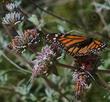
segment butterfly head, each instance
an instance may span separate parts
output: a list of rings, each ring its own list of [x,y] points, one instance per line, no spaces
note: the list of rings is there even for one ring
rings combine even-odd
[[[52,33],[46,35],[46,40],[48,43],[52,43],[57,42],[57,38],[60,36],[56,33],[53,33],[51,34]]]

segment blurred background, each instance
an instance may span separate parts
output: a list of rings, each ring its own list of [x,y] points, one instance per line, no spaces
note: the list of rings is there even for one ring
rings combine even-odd
[[[20,7],[22,11],[25,15],[25,20],[17,25],[14,29],[18,31],[23,31],[28,28],[38,27],[40,30],[44,30],[51,33],[54,32],[71,32],[74,34],[78,35],[82,35],[95,38],[105,42],[108,44],[108,48],[107,48],[100,54],[102,62],[100,66],[99,65],[99,69],[103,69],[105,70],[110,68],[110,50],[109,46],[110,42],[109,43],[110,35],[110,0],[27,0],[29,1],[23,0],[13,0],[14,2],[18,2],[20,3]],[[58,73],[58,75],[51,74],[45,78],[39,77],[40,78],[35,78],[35,81],[33,85],[29,84],[28,83],[31,76],[31,67],[28,62],[30,62],[35,58],[36,54],[26,50],[22,55],[17,54],[7,50],[7,46],[11,40],[11,37],[7,30],[11,28],[7,27],[2,24],[2,22],[3,18],[8,11],[6,9],[4,5],[5,5],[6,0],[0,0],[0,56],[0,101],[3,102],[76,102],[74,94],[74,88],[73,83],[72,74],[71,70],[65,68],[57,67]],[[109,85],[110,81],[110,72],[99,72],[100,75],[105,84],[107,84],[107,87],[104,87],[98,84],[93,83],[83,100],[83,102],[110,102],[110,89]],[[66,64],[70,65],[75,60],[71,57],[73,56],[66,55],[66,59],[60,59],[60,62]],[[37,51],[40,51],[42,44],[37,49]]]

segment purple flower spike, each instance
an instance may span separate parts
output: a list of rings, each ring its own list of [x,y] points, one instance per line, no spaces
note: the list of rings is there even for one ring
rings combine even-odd
[[[52,49],[50,48],[52,47],[45,45],[47,46],[43,47],[41,52],[39,53],[38,54],[38,55],[34,61],[32,61],[34,65],[33,69],[32,74],[33,77],[38,76],[44,74],[46,74],[50,65],[51,65],[53,60],[56,56],[56,55]]]

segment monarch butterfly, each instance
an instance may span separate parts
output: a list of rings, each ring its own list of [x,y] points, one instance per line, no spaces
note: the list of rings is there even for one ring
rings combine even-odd
[[[70,54],[70,55],[75,56],[83,56],[91,54],[96,54],[102,49],[106,47],[106,44],[105,43],[98,40],[92,39],[94,38],[90,38],[83,36],[75,35],[67,34],[59,33],[61,34],[54,33],[52,34],[47,34],[46,38],[47,40],[48,41],[52,43],[54,43],[52,42],[56,43]]]

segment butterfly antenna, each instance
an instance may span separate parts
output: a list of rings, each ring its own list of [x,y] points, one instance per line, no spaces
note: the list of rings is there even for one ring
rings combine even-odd
[[[89,73],[91,72],[85,71],[94,81],[96,81],[92,74]]]
[[[95,78],[94,78],[92,74],[91,76],[91,73],[87,71],[86,72],[83,68],[82,70],[90,76],[93,80],[95,84],[95,85],[99,86],[98,85]]]
[[[90,76],[94,81],[95,83],[96,81],[95,79],[90,72],[86,71],[83,69],[82,70]]]

